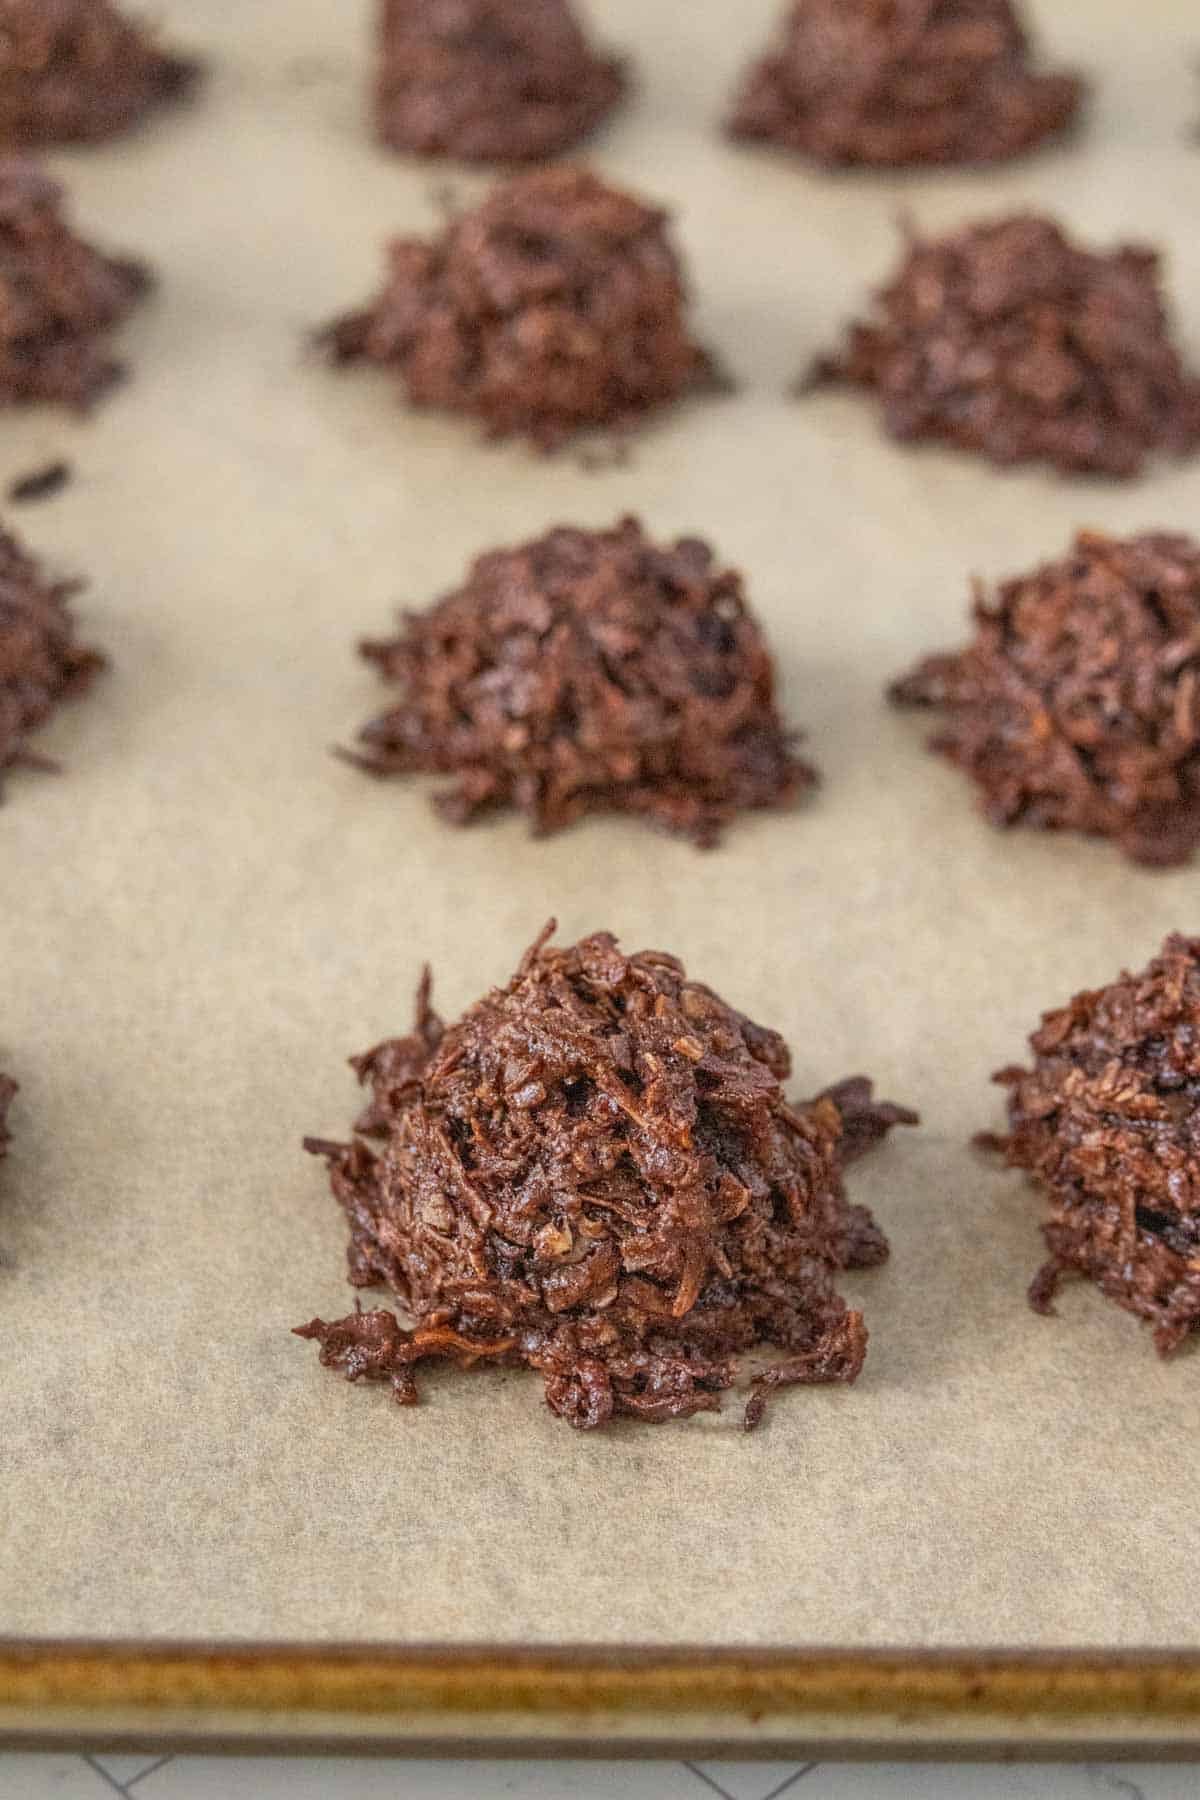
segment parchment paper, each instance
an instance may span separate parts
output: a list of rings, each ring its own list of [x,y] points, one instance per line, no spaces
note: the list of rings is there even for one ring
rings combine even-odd
[[[1198,1645],[1197,1357],[1161,1364],[1137,1322],[1076,1286],[1052,1322],[1031,1315],[1023,1291],[1040,1254],[1035,1196],[970,1153],[967,1136],[1002,1117],[989,1072],[1018,1056],[1040,1010],[1149,957],[1169,928],[1197,928],[1198,872],[1140,873],[1105,845],[988,829],[960,777],[922,751],[923,722],[889,715],[880,689],[922,650],[962,638],[970,572],[997,577],[1063,551],[1074,526],[1200,528],[1200,466],[1161,469],[1139,486],[1069,483],[886,443],[869,406],[847,395],[789,404],[783,387],[892,264],[901,211],[934,228],[1026,203],[1055,210],[1086,239],[1141,235],[1166,247],[1181,336],[1200,357],[1200,150],[1188,138],[1200,34],[1184,0],[1059,0],[1038,10],[1048,55],[1089,68],[1098,93],[1082,140],[995,174],[836,178],[724,143],[712,129],[737,70],[764,39],[775,0],[595,0],[596,30],[635,56],[639,92],[593,150],[602,171],[671,203],[693,278],[699,329],[742,382],[737,397],[692,404],[638,438],[627,466],[598,470],[479,443],[467,424],[407,413],[385,377],[337,375],[301,353],[305,331],[372,290],[389,232],[435,228],[441,172],[377,153],[363,127],[367,7],[323,0],[180,0],[163,8],[171,34],[211,55],[214,76],[198,104],[121,145],[58,159],[88,233],[153,258],[162,294],[124,333],[134,380],[87,424],[45,412],[0,422],[0,481],[64,452],[78,467],[70,490],[11,519],[55,565],[91,576],[79,613],[113,671],[40,740],[68,772],[15,779],[0,818],[0,1062],[22,1082],[0,1186],[3,1520],[0,1631],[31,1634],[912,1646]],[[345,1133],[358,1097],[344,1057],[406,1026],[423,959],[449,1017],[502,978],[550,912],[568,937],[608,925],[631,947],[662,946],[794,1045],[797,1093],[862,1068],[927,1121],[853,1174],[894,1240],[891,1265],[847,1286],[866,1306],[872,1349],[856,1390],[791,1392],[748,1439],[738,1409],[680,1426],[577,1435],[547,1414],[535,1376],[431,1374],[416,1412],[324,1373],[291,1324],[348,1310],[343,1225],[300,1135]],[[381,701],[352,644],[458,581],[470,554],[564,521],[603,524],[633,508],[659,533],[702,532],[743,569],[779,659],[784,703],[828,779],[807,808],[744,824],[707,857],[627,821],[594,821],[541,845],[512,819],[460,834],[435,822],[422,784],[374,785],[328,755]]]

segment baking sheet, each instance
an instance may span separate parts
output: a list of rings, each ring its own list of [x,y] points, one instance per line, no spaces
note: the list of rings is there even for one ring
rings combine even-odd
[[[304,332],[372,289],[389,232],[435,228],[440,171],[377,154],[361,126],[368,8],[315,0],[180,0],[161,8],[172,34],[212,55],[214,78],[199,104],[121,145],[57,159],[89,234],[151,256],[163,289],[123,336],[135,379],[85,425],[45,412],[0,423],[0,481],[61,453],[78,468],[69,491],[10,520],[57,565],[92,577],[78,610],[113,671],[40,740],[69,773],[16,779],[0,816],[0,1063],[22,1082],[0,1186],[0,1632],[25,1636],[774,1646],[1196,1646],[1200,1517],[1195,1506],[1196,1356],[1160,1363],[1136,1322],[1077,1286],[1047,1322],[1023,1298],[1040,1250],[1034,1197],[965,1147],[1001,1110],[988,1072],[1018,1055],[1040,1009],[1149,956],[1169,928],[1196,928],[1197,871],[1145,874],[1104,845],[988,829],[960,777],[921,751],[922,722],[888,713],[880,689],[921,651],[962,636],[969,573],[999,576],[1061,552],[1075,526],[1199,528],[1200,466],[1163,468],[1138,486],[1070,483],[885,443],[869,406],[842,394],[789,404],[782,388],[891,264],[902,210],[932,229],[1025,203],[1050,209],[1099,242],[1134,233],[1167,246],[1181,338],[1200,358],[1200,153],[1188,140],[1197,31],[1182,0],[1040,6],[1047,53],[1088,66],[1098,91],[1082,141],[993,174],[833,177],[722,142],[711,129],[737,70],[765,36],[775,0],[595,0],[596,30],[636,57],[639,93],[592,150],[601,171],[670,202],[692,273],[699,330],[741,380],[736,397],[691,404],[638,438],[627,465],[601,469],[478,443],[468,425],[403,411],[385,377],[336,375],[301,354]],[[300,1135],[345,1133],[358,1096],[343,1057],[408,1024],[411,991],[427,956],[448,1017],[502,978],[551,912],[568,938],[607,925],[630,947],[662,946],[794,1045],[798,1093],[862,1068],[926,1118],[852,1176],[892,1236],[892,1263],[844,1285],[866,1307],[872,1349],[857,1388],[789,1393],[747,1439],[738,1407],[679,1426],[577,1435],[547,1414],[536,1376],[430,1371],[416,1412],[324,1373],[289,1325],[349,1308],[342,1223]],[[329,757],[381,698],[352,642],[457,582],[471,553],[563,521],[602,525],[631,509],[657,533],[701,532],[743,569],[826,787],[797,813],[747,822],[707,857],[627,821],[594,821],[540,844],[513,818],[458,834],[434,821],[422,783],[375,785]],[[486,181],[454,174],[464,199]]]

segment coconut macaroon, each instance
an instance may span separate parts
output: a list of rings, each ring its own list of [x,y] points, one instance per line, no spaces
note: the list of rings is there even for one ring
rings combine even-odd
[[[1086,91],[1078,75],[1037,70],[1026,31],[1012,0],[795,0],[783,17],[773,45],[747,73],[734,102],[728,128],[735,137],[768,141],[826,163],[900,167],[916,165],[989,163],[1022,154],[1072,125]]]
[[[141,262],[107,256],[76,235],[64,216],[62,189],[25,160],[0,160],[0,406],[52,402],[83,411],[124,375],[123,365],[111,353],[107,337],[151,286],[150,274]]]
[[[661,211],[575,167],[554,167],[514,177],[498,186],[480,206],[459,216],[436,240],[405,238],[391,244],[387,281],[371,305],[335,321],[321,337],[335,363],[374,362],[394,371],[413,406],[469,414],[494,438],[522,434],[546,450],[589,428],[623,428],[715,378],[710,360],[689,335],[684,280]]]
[[[198,62],[163,49],[152,34],[107,0],[0,0],[0,145],[19,148],[107,138],[131,128],[159,104],[180,99],[192,90],[201,74]]]
[[[965,771],[978,787],[983,811],[996,825],[1025,824],[1108,836],[1134,861],[1162,865],[1185,862],[1200,840],[1200,546],[1183,535],[1151,533],[1124,540],[1081,531],[1068,556],[1001,584],[994,595],[979,591],[974,608],[975,635],[962,649],[928,657],[889,690],[896,704],[936,709],[943,720],[931,746]]]
[[[421,987],[412,1035],[380,1045],[353,1063],[372,1096],[351,1143],[307,1142],[328,1163],[333,1191],[350,1224],[349,1272],[354,1285],[389,1287],[414,1324],[385,1307],[299,1328],[347,1378],[387,1381],[400,1404],[415,1403],[417,1365],[438,1358],[468,1368],[504,1362],[538,1370],[550,1409],[578,1428],[596,1428],[621,1415],[655,1422],[715,1409],[736,1378],[736,1353],[769,1344],[781,1354],[754,1382],[745,1423],[757,1424],[770,1391],[788,1384],[854,1381],[867,1348],[864,1320],[837,1295],[835,1272],[882,1262],[888,1245],[868,1212],[846,1200],[843,1166],[913,1113],[872,1101],[870,1083],[856,1077],[805,1103],[786,1099],[790,1055],[781,1037],[744,1017],[664,952],[625,955],[608,932],[557,949],[551,924],[527,951],[514,977],[447,1028],[431,1009],[428,973]]]
[[[1155,250],[1132,243],[1097,252],[1074,243],[1052,219],[1020,214],[963,228],[941,238],[911,238],[893,281],[878,294],[871,316],[850,326],[842,350],[815,362],[807,384],[844,383],[876,395],[887,434],[906,442],[932,440],[977,453],[1000,465],[1044,461],[1065,474],[1137,475],[1151,455],[1192,455],[1200,444],[1200,378],[1185,368],[1171,337]]]
[[[1046,1014],[1030,1039],[1033,1067],[1005,1067],[994,1078],[1008,1090],[1009,1133],[981,1140],[1029,1175],[1045,1196],[1049,1212],[1042,1229],[1050,1255],[1029,1289],[1034,1309],[1048,1313],[1061,1280],[1075,1275],[1092,1281],[1106,1297],[1152,1324],[1157,1350],[1167,1356],[1200,1328],[1200,939],[1173,934],[1144,970],[1075,996],[1066,1006]]]
[[[378,135],[389,147],[412,153],[474,161],[527,162],[555,156],[586,138],[620,100],[627,83],[622,62],[593,50],[568,0],[383,0],[373,104]]]
[[[16,768],[53,769],[55,765],[32,748],[29,737],[50,718],[61,702],[83,693],[106,661],[96,650],[79,645],[69,603],[80,583],[52,580],[14,538],[0,530],[0,798],[6,773]]]
[[[740,813],[788,806],[817,779],[776,711],[773,661],[735,571],[720,567],[708,545],[695,537],[660,545],[649,539],[639,521],[628,517],[606,532],[560,527],[528,544],[491,551],[475,560],[464,584],[424,611],[407,613],[397,638],[363,644],[362,653],[398,691],[396,701],[360,733],[360,747],[348,759],[376,776],[439,774],[455,778],[435,801],[442,816],[459,825],[501,808],[521,810],[539,835],[556,831],[591,812],[628,812],[708,848]]]

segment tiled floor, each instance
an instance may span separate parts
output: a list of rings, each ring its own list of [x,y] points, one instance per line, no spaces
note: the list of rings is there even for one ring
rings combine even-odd
[[[795,1794],[798,1800],[1200,1800],[1200,1767],[1184,1765],[862,1765],[753,1763],[392,1761],[327,1758],[268,1759],[0,1754],[0,1795],[5,1800],[142,1800],[782,1800]]]

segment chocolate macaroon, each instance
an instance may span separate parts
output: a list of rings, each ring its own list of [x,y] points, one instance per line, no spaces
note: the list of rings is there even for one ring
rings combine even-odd
[[[555,949],[552,923],[529,949],[508,987],[493,991],[448,1028],[431,1009],[428,971],[420,989],[413,1034],[378,1046],[352,1064],[372,1097],[349,1144],[307,1140],[307,1148],[327,1159],[334,1194],[350,1222],[349,1275],[355,1286],[390,1288],[414,1323],[406,1327],[388,1307],[299,1328],[347,1378],[387,1381],[402,1406],[417,1401],[416,1366],[425,1360],[526,1366],[542,1374],[549,1408],[574,1426],[593,1429],[622,1414],[654,1422],[717,1409],[736,1376],[735,1354],[768,1344],[783,1354],[754,1381],[745,1424],[757,1424],[771,1390],[792,1383],[853,1382],[864,1363],[866,1326],[835,1292],[836,1271],[884,1261],[888,1245],[867,1210],[846,1200],[843,1166],[913,1113],[873,1102],[869,1082],[852,1078],[809,1102],[789,1103],[783,1091],[791,1060],[781,1037],[744,1017],[660,951],[625,955],[607,932]]]
[[[1200,546],[1185,536],[1154,533],[1123,540],[1081,531],[1067,557],[1000,585],[994,596],[978,590],[974,606],[975,636],[963,649],[928,657],[889,691],[899,705],[938,708],[944,721],[931,746],[964,770],[979,787],[982,810],[998,826],[1024,821],[1051,830],[1073,830],[1110,837],[1132,859],[1157,866],[1186,862],[1200,840]]]
[[[621,427],[713,379],[709,359],[689,336],[681,268],[668,239],[665,214],[576,167],[555,167],[521,175],[500,184],[480,206],[454,220],[436,240],[401,239],[391,245],[389,279],[372,305],[334,322],[321,339],[337,363],[373,362],[394,370],[412,405],[472,415],[493,438],[521,433],[548,450],[588,427]]]
[[[827,163],[884,166],[987,163],[1019,155],[1073,124],[1085,87],[1077,75],[1036,71],[1026,32],[1012,0],[795,0],[783,17],[772,47],[749,71],[735,99],[728,127],[734,137],[768,141]]]
[[[474,561],[464,585],[422,612],[408,614],[396,639],[364,643],[362,653],[400,693],[395,704],[364,728],[353,762],[375,775],[445,774],[455,783],[434,802],[444,817],[459,825],[502,807],[522,810],[538,834],[552,833],[590,812],[626,812],[709,847],[740,812],[787,806],[816,779],[775,710],[773,663],[735,571],[719,567],[705,542],[687,538],[669,546],[652,543],[637,520],[628,517],[606,532],[561,527],[528,544],[489,552]]]
[[[379,49],[374,98],[377,132],[382,141],[397,150],[476,161],[527,162],[552,157],[585,139],[616,104],[627,85],[621,62],[593,50],[568,0],[384,0],[380,10]]]
[[[1173,934],[1143,972],[1122,975],[1106,988],[1079,993],[1065,1007],[1046,1014],[1031,1038],[1033,1067],[1005,1067],[994,1079],[1008,1090],[1009,1134],[982,1137],[982,1146],[1003,1151],[1010,1166],[1023,1169],[1043,1191],[1050,1207],[1043,1231],[1050,1256],[1030,1287],[1033,1308],[1048,1313],[1060,1282],[1071,1275],[1090,1279],[1109,1299],[1153,1324],[1155,1345],[1165,1357],[1200,1327],[1200,939]]]
[[[68,602],[80,583],[49,580],[32,557],[11,537],[0,530],[0,795],[6,772],[17,767],[53,769],[57,766],[29,748],[28,737],[49,719],[60,702],[82,693],[106,661],[99,653],[79,645]]]
[[[1050,219],[1019,215],[964,228],[940,239],[912,239],[895,278],[877,296],[873,317],[851,326],[843,350],[816,363],[807,384],[846,383],[877,393],[887,433],[901,441],[936,440],[981,454],[999,465],[1042,460],[1069,474],[1137,475],[1150,454],[1191,455],[1200,443],[1200,380],[1184,367],[1171,338],[1160,286],[1157,252],[1134,244],[1099,253],[1075,245]]]
[[[0,0],[0,144],[10,147],[29,147],[106,138],[129,129],[157,104],[182,98],[193,88],[200,74],[197,62],[163,50],[150,33],[106,0]]]
[[[140,262],[105,255],[75,235],[62,214],[62,190],[30,162],[15,159],[0,161],[0,406],[55,402],[83,411],[123,374],[123,365],[109,353],[107,337],[151,286],[150,274]]]

